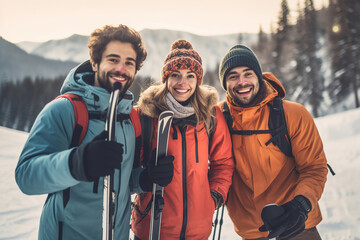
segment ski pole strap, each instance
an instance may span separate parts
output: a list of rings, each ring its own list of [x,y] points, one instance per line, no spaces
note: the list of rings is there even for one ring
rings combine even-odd
[[[151,197],[151,198],[144,211],[145,212],[141,212],[141,211],[138,205],[137,205],[133,203],[132,204],[134,209],[140,214],[140,218],[139,223],[146,217],[151,209],[152,205],[153,197]]]
[[[155,194],[155,209],[154,214],[155,212],[154,219],[159,219],[164,206],[164,199],[162,195],[162,190],[157,190]]]

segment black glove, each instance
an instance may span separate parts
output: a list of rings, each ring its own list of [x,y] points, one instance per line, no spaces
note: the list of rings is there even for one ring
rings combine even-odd
[[[222,206],[224,201],[222,195],[216,191],[214,190],[210,190],[211,196],[213,198],[215,205],[215,210]]]
[[[308,214],[311,210],[311,204],[309,200],[302,195],[298,195],[291,201],[279,206],[275,204],[269,205],[264,207],[261,214],[262,219],[264,223],[259,229],[259,231],[264,232],[269,231],[268,239],[273,238],[279,236],[281,240],[285,240],[290,239],[302,232],[305,228],[305,222],[308,218]]]
[[[102,132],[101,134],[96,137],[90,142],[82,145],[74,149],[71,153],[69,159],[70,172],[74,178],[80,181],[93,181],[102,176],[106,176],[113,172],[114,169],[120,169],[122,160],[123,149],[123,145],[119,143],[112,141],[105,141],[107,134],[106,132]]]
[[[153,183],[157,184],[163,187],[167,186],[172,180],[173,176],[174,167],[173,164],[174,157],[171,155],[166,156],[162,158],[159,158],[157,162],[157,166],[155,166],[156,154],[156,150],[155,148],[152,152],[152,156],[147,166],[144,170],[140,175],[140,177],[139,182],[142,189],[147,192],[151,192],[152,191]]]

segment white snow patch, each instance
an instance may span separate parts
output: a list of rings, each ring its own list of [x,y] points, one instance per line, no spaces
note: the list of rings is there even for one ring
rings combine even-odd
[[[323,195],[320,201],[320,206],[322,211],[323,219],[318,228],[323,240],[360,240],[360,190],[359,186],[360,178],[360,109],[355,109],[341,113],[315,119],[315,121],[323,141],[325,152],[329,163],[336,172],[336,176],[331,176],[329,172],[328,178]],[[1,197],[0,202],[0,239],[36,239],[41,211],[46,195],[36,196],[27,196],[20,191],[15,182],[14,175],[14,171],[21,151],[27,137],[27,133],[17,131],[0,127],[0,193]],[[239,239],[234,230],[233,225],[225,210],[221,238],[222,240]]]

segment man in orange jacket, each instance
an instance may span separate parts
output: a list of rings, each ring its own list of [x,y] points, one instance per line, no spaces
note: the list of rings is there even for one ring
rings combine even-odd
[[[285,95],[285,90],[277,78],[271,73],[263,73],[258,60],[252,50],[242,45],[235,45],[223,58],[219,68],[220,81],[227,94],[226,100],[219,105],[223,109],[226,102],[232,121],[232,133],[233,149],[236,166],[228,198],[227,208],[237,233],[244,239],[267,239],[276,237],[281,240],[288,239],[321,239],[316,227],[322,219],[318,203],[323,191],[328,170],[322,142],[312,117],[308,111],[300,104],[284,100],[282,101],[287,129],[291,144],[292,156],[287,156],[274,144],[266,144],[272,136],[268,134],[257,134],[257,130],[268,130],[270,108],[269,104],[273,104],[274,98],[278,96],[283,99]],[[236,134],[243,129],[256,134],[247,135]]]

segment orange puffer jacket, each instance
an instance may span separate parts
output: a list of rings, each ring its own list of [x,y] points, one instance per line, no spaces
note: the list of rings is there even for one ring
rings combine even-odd
[[[212,229],[212,219],[215,208],[214,202],[210,194],[210,190],[214,190],[221,194],[225,202],[230,185],[234,168],[234,163],[232,152],[231,138],[224,118],[220,109],[216,107],[216,120],[215,127],[211,140],[209,149],[209,138],[203,123],[196,126],[188,125],[180,127],[173,123],[169,136],[168,149],[168,155],[174,155],[174,176],[172,182],[164,188],[164,206],[162,214],[160,239],[167,240],[184,238],[187,239],[208,239]],[[143,213],[151,198],[151,193],[145,193],[136,195],[135,204],[132,214],[132,229],[136,236],[144,240],[149,238],[149,231],[151,210],[143,219],[140,213]],[[150,100],[146,103],[151,105],[152,94],[158,89],[154,87],[143,93],[141,98],[148,97]],[[150,110],[152,106],[146,106],[144,99],[140,99],[140,111],[150,113],[156,111]],[[154,117],[154,133],[157,131],[157,116],[151,116]],[[156,134],[153,133],[152,148],[156,147]],[[217,100],[212,105],[216,106]],[[211,95],[208,99],[214,99]]]
[[[227,207],[230,216],[234,224],[236,231],[241,237],[251,239],[255,238],[266,237],[267,233],[259,232],[258,228],[262,225],[261,212],[265,205],[273,203],[280,205],[291,200],[297,195],[302,195],[309,199],[312,205],[312,209],[306,222],[306,228],[311,228],[317,225],[322,219],[318,203],[323,191],[327,175],[327,162],[323,149],[323,145],[315,124],[311,115],[302,105],[284,100],[283,106],[289,135],[291,139],[293,158],[288,157],[280,151],[278,147],[272,144],[266,146],[265,143],[271,138],[271,134],[256,134],[248,136],[240,135],[232,135],[233,148],[235,161],[235,168],[232,185],[229,191]],[[278,95],[285,98],[285,89],[272,73],[264,73],[263,77],[266,90],[265,98],[260,104],[247,108],[243,108],[232,105],[229,95],[226,100],[232,117],[234,130],[264,130],[269,129],[268,122],[270,109],[267,103],[271,102]],[[223,102],[219,106],[223,109]]]

